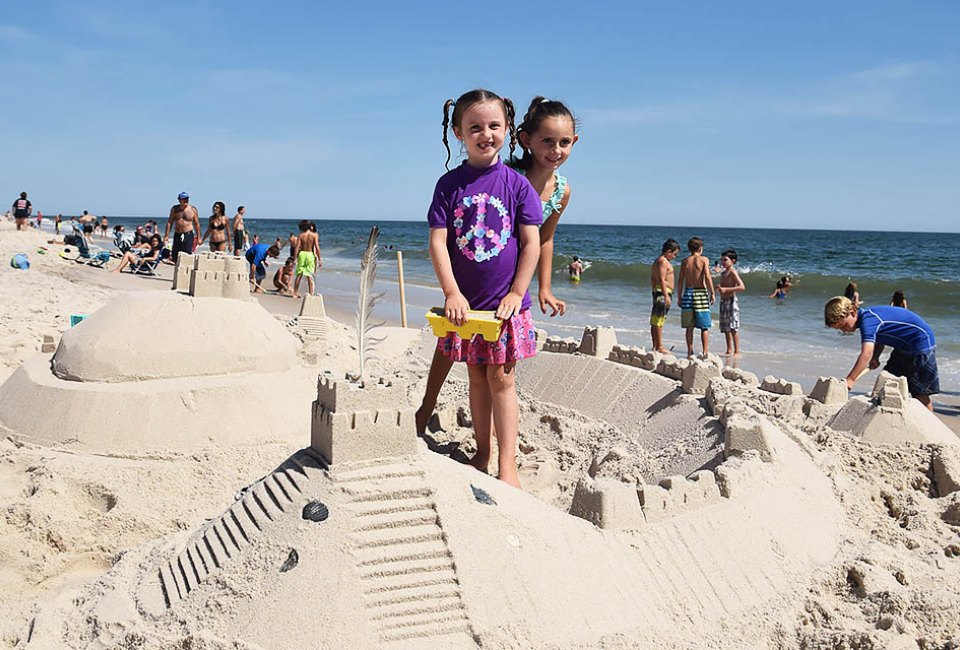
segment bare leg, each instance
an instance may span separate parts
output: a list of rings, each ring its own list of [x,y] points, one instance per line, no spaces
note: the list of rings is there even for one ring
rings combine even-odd
[[[702,350],[704,356],[708,354],[708,344],[709,330],[703,329],[705,330],[701,330],[701,336]]]
[[[652,344],[653,350],[658,351],[662,351],[663,346],[662,343],[662,328],[654,326],[651,326],[651,332]]]
[[[685,329],[685,336],[687,348],[687,356],[692,357],[694,352],[693,349],[693,327]]]
[[[733,348],[734,356],[740,356],[740,350],[739,331],[732,332]]]
[[[435,348],[434,354],[429,371],[424,395],[420,406],[415,415],[415,424],[418,435],[423,435],[430,417],[435,409],[437,400],[441,389],[452,367],[454,362],[442,354],[440,350]]]
[[[486,474],[491,452],[491,396],[487,378],[487,367],[468,365],[469,383],[469,398],[474,430],[474,435],[477,447],[477,452],[469,464]]]
[[[308,291],[311,296],[315,295],[314,279],[313,275],[307,275]]]
[[[516,488],[521,488],[517,474],[516,463],[516,446],[519,424],[519,415],[518,402],[515,385],[515,362],[502,365],[486,366],[487,377],[493,411],[493,417],[498,443],[498,478]]]
[[[724,332],[725,339],[726,345],[726,350],[724,356],[731,356],[733,347],[733,343],[732,340],[733,336],[732,332]]]
[[[295,279],[293,297],[295,298],[299,298],[299,288],[302,276],[301,274],[297,274]]]
[[[933,412],[933,407],[931,399],[929,395],[915,395],[914,397],[923,404],[929,411]]]

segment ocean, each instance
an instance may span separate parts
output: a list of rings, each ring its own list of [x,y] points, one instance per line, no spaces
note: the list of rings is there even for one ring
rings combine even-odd
[[[807,363],[821,360],[835,372],[838,354],[844,359],[843,367],[852,366],[858,348],[858,338],[823,327],[823,303],[832,296],[842,294],[849,281],[856,282],[865,305],[888,305],[894,290],[903,289],[910,307],[931,325],[939,342],[937,352],[944,392],[960,390],[960,257],[960,234],[599,225],[561,224],[556,233],[553,284],[554,293],[568,304],[568,314],[562,318],[537,317],[552,334],[578,337],[586,324],[616,327],[620,343],[649,347],[650,266],[667,238],[677,239],[685,256],[687,239],[695,235],[705,240],[705,253],[714,264],[728,247],[738,252],[737,267],[747,288],[741,295],[741,342],[746,357],[753,353],[802,357]],[[428,254],[426,222],[383,221],[380,225],[381,260],[380,273],[385,282],[396,278],[395,250],[403,251],[406,284],[437,287]],[[373,221],[343,220],[317,220],[324,260],[324,272],[355,273]],[[296,232],[296,220],[247,218],[247,231],[268,243]],[[685,349],[678,308],[672,309],[665,330],[665,341],[679,353]],[[579,285],[567,282],[566,267],[575,254],[588,266]],[[794,287],[785,300],[769,299],[778,277],[790,275]],[[712,331],[711,352],[723,352],[723,336],[716,327]],[[140,219],[110,217],[110,223],[126,224],[128,233]],[[536,279],[530,287],[535,303]]]

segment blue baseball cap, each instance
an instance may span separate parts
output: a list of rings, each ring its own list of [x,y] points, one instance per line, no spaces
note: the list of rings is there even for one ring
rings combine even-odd
[[[178,200],[188,199],[190,198],[188,193],[186,192],[180,192],[178,196]]]

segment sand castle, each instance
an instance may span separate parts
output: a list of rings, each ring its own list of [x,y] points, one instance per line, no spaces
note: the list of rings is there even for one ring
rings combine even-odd
[[[105,646],[247,648],[400,648],[693,647],[741,638],[770,607],[806,591],[811,572],[835,560],[840,547],[842,513],[831,482],[791,423],[862,420],[849,414],[866,402],[877,423],[904,404],[900,385],[885,379],[872,398],[848,398],[835,379],[823,378],[807,397],[776,377],[759,382],[753,374],[722,367],[717,358],[679,359],[612,344],[605,357],[601,331],[588,329],[579,344],[526,361],[517,378],[522,398],[548,410],[567,408],[629,432],[639,446],[664,450],[679,440],[697,441],[663,463],[667,473],[635,481],[617,473],[621,452],[602,454],[576,482],[568,513],[426,449],[414,433],[409,387],[399,375],[358,383],[323,375],[309,383],[313,404],[301,398],[300,440],[311,442],[239,492],[205,522],[127,552],[64,613],[52,608],[36,614],[29,635],[40,647],[84,647],[91,638]],[[164,381],[129,370],[130,359],[113,373],[79,352],[115,331],[98,322],[98,313],[65,335],[52,365],[73,383],[118,385]],[[121,311],[179,314],[187,322],[206,319],[202,300],[168,295],[154,305],[126,305]],[[957,458],[943,454],[933,471],[944,490],[960,484]],[[275,319],[266,319],[283,332],[271,353],[292,364],[296,349],[282,351],[286,333]],[[261,360],[233,359],[228,374],[254,373]],[[196,401],[196,412],[221,408],[209,401]],[[274,329],[264,324],[255,336],[273,336]],[[224,425],[205,421],[209,434]],[[0,389],[1,417],[8,387]]]
[[[308,398],[310,381],[298,362],[296,340],[256,302],[222,298],[195,298],[173,293],[124,294],[64,333],[52,357],[39,355],[25,363],[0,388],[0,423],[24,439],[42,444],[68,443],[80,450],[141,453],[164,448],[193,448],[213,440],[244,445],[300,433],[309,420],[298,407]]]
[[[197,297],[212,297],[245,298],[249,295],[249,265],[243,257],[214,252],[204,252],[193,254],[180,253],[174,272],[173,289]]]

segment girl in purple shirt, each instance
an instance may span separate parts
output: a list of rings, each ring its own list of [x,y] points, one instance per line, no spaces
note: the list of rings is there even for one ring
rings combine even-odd
[[[428,214],[431,259],[445,297],[444,314],[455,326],[464,323],[469,309],[493,311],[503,322],[497,342],[487,342],[478,335],[466,341],[453,332],[438,341],[437,352],[452,360],[467,362],[470,390],[470,402],[477,452],[470,464],[485,472],[491,456],[491,427],[495,423],[499,443],[498,478],[520,488],[516,470],[515,447],[520,422],[514,376],[515,361],[537,354],[528,287],[539,258],[539,226],[542,222],[542,209],[539,197],[525,177],[503,164],[499,155],[508,133],[514,148],[513,103],[481,88],[464,94],[455,102],[448,100],[444,107],[444,145],[449,124],[468,154],[465,162],[439,179]],[[448,119],[449,108],[453,108],[452,119]]]

